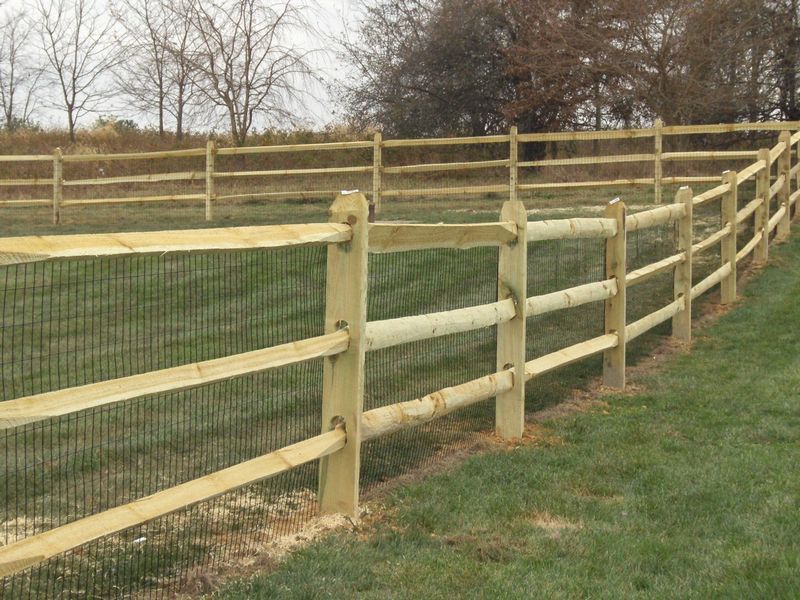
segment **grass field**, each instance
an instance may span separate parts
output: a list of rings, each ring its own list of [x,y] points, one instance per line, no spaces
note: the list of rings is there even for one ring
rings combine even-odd
[[[357,534],[337,534],[298,552],[272,573],[226,587],[216,596],[228,600],[248,598],[662,598],[795,598],[800,590],[800,483],[800,331],[795,325],[800,318],[800,236],[789,243],[773,250],[773,262],[745,288],[742,304],[699,333],[692,353],[673,356],[663,369],[637,376],[635,394],[607,394],[598,409],[545,422],[535,430],[540,442],[477,456],[452,471],[391,492],[377,517]]]

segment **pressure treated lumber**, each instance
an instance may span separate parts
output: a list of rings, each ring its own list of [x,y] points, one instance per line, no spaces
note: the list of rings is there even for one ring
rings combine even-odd
[[[694,300],[721,282],[726,277],[731,273],[731,265],[726,263],[702,280],[692,288],[691,298]]]
[[[763,204],[764,198],[758,197],[753,200],[740,209],[737,213],[736,220],[737,224],[741,223],[748,219],[751,215],[755,213],[758,208]]]
[[[742,249],[737,252],[736,259],[737,263],[747,257],[757,246],[761,240],[762,235],[763,235],[761,231],[757,231],[754,236]]]
[[[52,161],[52,155],[28,155],[6,154],[0,154],[0,163],[7,162],[47,162]]]
[[[97,257],[108,256],[239,250],[344,242],[351,238],[350,228],[346,225],[334,223],[317,224],[261,226],[108,234],[89,234],[0,238],[0,265],[18,264],[38,261],[84,257]]]
[[[779,176],[776,184],[781,181],[781,185],[777,193],[777,198],[778,206],[784,209],[782,218],[778,223],[776,236],[778,240],[785,240],[790,236],[791,221],[789,208],[790,186],[791,154],[791,146],[790,142],[791,134],[787,131],[782,131],[779,138],[785,147],[783,152],[779,156],[777,162],[777,168]]]
[[[498,372],[512,368],[518,373],[523,372],[526,356],[526,303],[528,260],[526,227],[527,223],[527,215],[524,205],[516,200],[509,200],[502,205],[501,220],[514,222],[518,237],[513,242],[500,246],[498,262],[498,302],[512,300],[516,312],[513,319],[497,324],[497,343],[496,366]],[[519,438],[523,434],[525,422],[525,387],[523,378],[517,376],[511,389],[497,394],[495,406],[496,410],[496,421],[495,430],[498,436],[505,439]]]
[[[718,198],[728,191],[729,191],[730,185],[724,183],[694,197],[693,201],[694,207],[700,206]]]
[[[485,328],[509,321],[516,315],[515,303],[512,298],[488,304],[433,313],[368,322],[365,337],[365,351],[372,351],[412,342]]]
[[[500,246],[516,239],[516,226],[510,222],[462,224],[406,224],[374,223],[369,226],[369,252],[374,253],[381,253],[433,248],[450,248],[465,249],[486,246]]]
[[[550,293],[527,298],[525,305],[525,312],[527,317],[532,317],[555,311],[574,307],[593,302],[606,300],[614,296],[617,292],[617,279],[609,279],[604,281],[589,283]]]
[[[518,166],[527,168],[532,167],[565,166],[580,165],[615,164],[653,161],[656,156],[652,153],[647,154],[608,155],[553,159],[547,159],[519,162]]]
[[[370,173],[374,170],[372,165],[361,165],[363,166],[339,167],[315,168],[295,169],[262,170],[242,171],[218,171],[214,173],[214,178],[264,177],[275,176],[283,176],[281,177],[308,175],[331,174],[366,173]]]
[[[61,148],[56,148],[53,154],[53,185],[52,208],[52,220],[53,224],[60,224],[60,212],[63,201],[63,154]]]
[[[129,160],[152,159],[162,159],[186,157],[200,157],[205,155],[205,148],[197,148],[195,149],[190,149],[166,151],[139,152],[108,154],[70,154],[64,155],[64,162],[95,162],[106,161]]]
[[[382,209],[382,192],[383,186],[382,182],[383,166],[383,160],[382,155],[383,141],[381,132],[375,132],[373,140],[373,163],[372,167],[373,179],[371,203],[371,207],[374,212],[372,220],[374,220],[374,214],[379,214]]]
[[[787,145],[785,141],[779,141],[774,147],[770,149],[770,158],[771,162],[776,162],[781,153],[786,149]]]
[[[675,317],[678,313],[685,310],[684,298],[679,298],[662,308],[626,326],[626,337],[627,341],[633,340],[660,324]]]
[[[529,221],[527,228],[527,242],[535,242],[549,240],[588,238],[605,239],[615,236],[617,232],[617,223],[615,219],[601,218],[573,218],[569,219]]]
[[[27,199],[23,200],[0,200],[0,206],[17,207],[24,207],[45,205],[52,206],[52,199]]]
[[[205,194],[185,194],[183,195],[142,196],[115,197],[84,199],[71,199],[62,201],[60,206],[96,205],[107,204],[124,204],[175,201],[186,201],[201,200],[205,198]]]
[[[691,292],[693,272],[693,193],[690,187],[683,187],[678,190],[675,199],[676,203],[683,203],[685,207],[685,213],[678,222],[678,248],[684,259],[675,266],[673,281],[673,297],[675,301],[683,300],[683,308],[672,317],[672,337],[685,342],[691,341],[692,319],[692,311]]]
[[[756,181],[756,196],[766,199],[756,211],[754,229],[762,233],[761,240],[757,246],[753,257],[753,261],[758,264],[764,264],[768,261],[769,247],[769,231],[768,227],[770,207],[769,194],[769,184],[772,162],[770,158],[770,154],[768,148],[763,148],[758,151],[759,162],[763,162],[765,166],[763,170],[758,173]]]
[[[186,171],[184,172],[158,173],[112,177],[72,180],[65,180],[63,184],[65,187],[76,186],[89,186],[112,185],[130,183],[149,183],[171,181],[202,181],[205,173],[197,171]]]
[[[345,447],[348,435],[342,426],[333,430],[264,455],[170,488],[132,502],[23,539],[0,548],[0,577],[8,576],[95,540],[148,522],[157,518],[274,476],[298,466],[335,453]]]
[[[51,176],[50,178],[39,178],[17,179],[0,179],[0,186],[48,186],[54,184],[54,180]]]
[[[507,192],[509,189],[508,185],[503,184],[499,185],[468,186],[458,187],[424,188],[384,190],[383,197],[406,197],[427,196],[481,194]]]
[[[217,195],[216,201],[242,200],[277,199],[283,200],[292,199],[315,199],[335,196],[340,193],[340,190],[299,190],[297,191],[281,191],[231,194],[225,195]],[[366,196],[371,192],[363,192]]]
[[[781,206],[772,216],[769,220],[768,225],[768,230],[770,233],[777,228],[780,223],[787,213],[787,206]]]
[[[735,171],[726,171],[723,175],[723,183],[730,183],[730,190],[724,194],[721,203],[721,223],[731,226],[731,233],[721,241],[721,264],[729,264],[731,268],[729,274],[721,281],[721,304],[729,304],[735,301],[737,296],[737,274],[736,265],[737,243],[737,216],[738,196],[737,175]]]
[[[732,230],[732,225],[726,224],[723,228],[701,241],[693,245],[693,254],[696,255],[701,253],[718,243],[726,237],[729,236]]]
[[[678,254],[670,256],[635,270],[628,273],[626,279],[626,285],[629,287],[643,283],[655,276],[661,273],[672,269],[686,260],[686,252],[679,252]]]
[[[495,144],[496,143],[506,143],[510,140],[508,135],[492,135],[488,136],[479,136],[448,138],[432,138],[406,139],[384,140],[384,147],[423,147],[449,145]]]
[[[768,122],[734,123],[706,125],[687,125],[669,126],[663,128],[663,135],[685,135],[709,133],[725,133],[741,131],[777,131],[797,129],[799,121],[771,121]]]
[[[695,161],[740,160],[755,159],[757,155],[757,151],[687,151],[685,152],[666,152],[662,154],[662,161]]]
[[[5,429],[149,395],[183,390],[313,359],[337,354],[346,350],[349,344],[349,333],[343,330],[325,335],[272,347],[135,375],[14,399],[0,403],[0,429]]]
[[[215,168],[217,149],[215,140],[211,139],[207,141],[206,154],[205,181],[205,221],[211,221],[213,217],[213,204],[215,199]]]
[[[654,199],[656,204],[661,204],[663,197],[663,136],[662,132],[664,124],[662,118],[657,118],[654,123]]]
[[[624,203],[617,199],[606,206],[603,216],[617,220],[617,232],[615,236],[606,240],[605,258],[606,278],[617,280],[617,293],[605,301],[604,320],[605,335],[614,335],[618,338],[616,345],[605,350],[603,364],[603,381],[606,386],[624,389],[626,378],[626,338],[625,334],[626,312],[626,261],[627,253],[626,212]]]
[[[757,152],[756,156],[760,158],[748,167],[737,173],[737,185],[743,183],[764,170],[768,168],[768,165],[771,164],[771,160],[767,160],[768,156],[765,156],[758,152]]]
[[[622,130],[584,131],[541,133],[525,133],[519,135],[519,142],[538,142],[561,141],[586,141],[616,139],[628,139],[653,137],[655,132],[651,129],[626,129]]]
[[[631,178],[629,179],[603,180],[591,181],[567,182],[538,183],[534,184],[520,184],[517,188],[521,191],[534,191],[539,190],[562,189],[596,188],[605,187],[645,186],[654,185],[654,178]]]
[[[626,218],[626,228],[628,232],[635,231],[660,225],[672,222],[684,216],[686,207],[682,204],[672,204],[629,215]]]
[[[383,173],[388,174],[403,174],[425,172],[435,172],[459,170],[467,170],[508,167],[509,163],[509,159],[501,159],[497,160],[461,162],[439,163],[431,163],[415,164],[383,168]]]
[[[560,367],[569,365],[589,357],[618,347],[620,337],[616,334],[605,334],[586,341],[581,342],[527,362],[525,366],[525,379],[528,381],[552,371]]]
[[[780,192],[787,180],[784,174],[781,174],[769,189],[768,198],[771,199],[776,196]]]
[[[374,142],[369,141],[334,142],[301,144],[262,146],[233,147],[223,148],[218,148],[217,154],[226,156],[252,154],[264,154],[294,152],[308,151],[343,150],[365,148],[371,148]]]

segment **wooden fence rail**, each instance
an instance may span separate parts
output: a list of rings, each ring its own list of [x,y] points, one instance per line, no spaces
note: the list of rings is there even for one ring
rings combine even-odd
[[[320,510],[358,516],[360,452],[362,442],[434,419],[475,403],[497,397],[496,431],[507,439],[522,435],[525,417],[524,382],[596,354],[603,354],[603,379],[608,386],[625,387],[626,344],[660,324],[672,320],[672,335],[687,342],[691,337],[692,300],[720,284],[722,302],[732,302],[737,295],[736,264],[755,251],[756,263],[766,256],[757,250],[768,243],[773,229],[781,233],[800,192],[789,151],[800,139],[784,135],[776,147],[755,152],[756,163],[740,172],[727,171],[712,194],[693,195],[689,187],[679,189],[674,203],[627,215],[625,205],[619,198],[609,204],[602,217],[528,222],[523,203],[511,199],[504,204],[498,222],[460,225],[410,225],[368,224],[368,199],[360,193],[339,196],[332,207],[330,223],[168,232],[0,238],[0,265],[148,253],[264,250],[294,245],[325,244],[328,249],[325,330],[322,336],[236,355],[0,402],[0,428],[6,429],[154,393],[185,389],[318,357],[324,359],[322,416],[323,430],[319,435],[265,455],[0,547],[0,576],[9,576],[87,543],[256,482],[313,460],[320,460]],[[397,252],[425,248],[470,248],[478,246],[499,246],[497,302],[449,311],[370,322],[366,318],[368,252]],[[420,398],[363,412],[365,354],[382,348],[487,327],[497,327],[497,370],[481,377],[432,392]],[[605,279],[538,296],[527,297],[528,245],[548,241],[591,237],[605,241]],[[604,302],[604,334],[542,356],[526,357],[526,319],[555,310],[566,310],[591,302]],[[627,232],[672,223],[677,231],[678,253],[634,270],[627,271]],[[672,272],[674,296],[670,302],[633,322],[627,320],[626,289],[654,276]],[[720,199],[720,229],[694,242],[694,207]],[[692,286],[693,257],[717,244],[721,246],[721,266]],[[743,171],[758,175],[755,197],[737,209]],[[778,209],[769,215],[769,168],[779,164]],[[753,236],[737,251],[739,225],[754,221]],[[507,136],[496,136],[495,142],[508,142]],[[676,133],[664,127],[663,136]]]
[[[15,177],[0,178],[0,190],[21,187],[34,189],[52,186],[52,198],[0,198],[0,206],[14,207],[35,206],[52,203],[53,223],[60,222],[62,208],[71,206],[163,202],[203,202],[207,221],[214,220],[214,205],[223,201],[324,198],[334,194],[329,185],[321,189],[225,193],[219,194],[217,190],[219,180],[358,175],[372,175],[372,190],[365,191],[371,198],[371,211],[378,214],[383,198],[415,198],[428,196],[501,194],[513,200],[521,193],[530,192],[618,187],[653,188],[656,203],[661,204],[665,186],[718,182],[718,175],[664,176],[664,163],[754,160],[758,153],[753,150],[689,151],[663,151],[665,137],[709,135],[748,131],[779,131],[783,133],[780,143],[770,150],[767,166],[782,159],[778,175],[787,178],[774,186],[776,193],[786,187],[789,178],[800,176],[796,169],[782,169],[794,145],[800,145],[797,134],[791,136],[789,132],[800,129],[800,122],[773,122],[688,126],[666,126],[657,119],[652,128],[603,131],[583,131],[519,134],[513,126],[508,135],[423,139],[385,139],[377,133],[372,140],[221,148],[211,139],[205,148],[135,153],[97,154],[63,154],[57,148],[52,155],[0,155],[0,164],[40,163],[53,162],[52,176],[23,178]],[[219,164],[219,157],[328,152],[372,149],[372,161],[342,166],[223,170]],[[653,138],[652,152],[518,160],[521,144],[642,139]],[[518,174],[534,168],[632,164],[653,163],[652,177],[639,177],[551,182],[520,182]],[[508,158],[387,165],[383,150],[397,148],[419,148],[457,147],[483,145],[508,144]],[[136,175],[70,179],[64,176],[64,165],[83,163],[132,163],[143,160],[194,159],[205,158],[205,167]],[[488,169],[508,169],[508,184],[406,187],[387,183],[386,177],[430,173],[463,173]],[[153,193],[152,189],[138,194],[127,190],[124,195],[94,198],[63,198],[64,188],[88,189],[100,186],[154,184],[166,182],[197,182],[205,185],[202,193]],[[764,166],[759,161],[740,172],[740,183],[756,175]],[[707,196],[699,195],[702,203],[715,197]],[[786,220],[779,232],[785,236]],[[788,199],[782,192],[781,202]]]

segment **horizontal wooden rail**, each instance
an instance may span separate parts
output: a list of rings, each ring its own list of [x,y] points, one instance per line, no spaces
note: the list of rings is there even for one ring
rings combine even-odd
[[[75,180],[63,180],[63,186],[84,186],[107,185],[126,183],[145,183],[171,181],[182,181],[189,180],[204,181],[205,173],[201,171],[185,171],[187,172],[160,173],[136,175],[113,177],[87,179]]]
[[[725,133],[745,131],[779,131],[796,129],[800,127],[800,121],[771,121],[767,122],[730,123],[726,124],[700,125],[688,125],[666,126],[662,128],[663,135],[679,135],[713,133]]]
[[[677,203],[659,207],[626,216],[626,228],[629,232],[661,225],[669,223],[682,218],[686,212],[686,208],[683,203]]]
[[[572,218],[553,220],[529,221],[527,225],[527,242],[534,242],[552,240],[589,238],[606,239],[617,235],[617,225],[616,220],[607,218]]]
[[[432,163],[414,164],[382,168],[382,173],[387,174],[394,174],[447,171],[460,170],[468,170],[509,167],[509,159],[500,159],[498,160],[476,161],[466,162]]]
[[[710,248],[724,239],[732,233],[732,225],[727,223],[724,227],[703,240],[693,245],[692,249],[693,255],[699,254]]]
[[[655,154],[648,154],[609,155],[601,156],[592,156],[557,159],[550,159],[519,162],[517,166],[521,168],[526,167],[537,167],[558,166],[581,165],[612,164],[639,162],[649,162],[655,160]]]
[[[454,195],[470,194],[500,193],[509,191],[509,186],[504,183],[499,185],[468,186],[458,187],[427,188],[382,190],[382,197],[404,197]]]
[[[604,281],[589,283],[554,292],[527,298],[525,305],[525,311],[526,317],[533,317],[558,310],[570,308],[593,302],[606,300],[616,295],[618,291],[616,279],[609,279]]]
[[[43,155],[28,155],[6,154],[0,154],[0,163],[5,162],[53,162],[53,154]]]
[[[777,179],[771,186],[769,190],[768,197],[770,200],[780,192],[785,182],[785,174],[781,174]]]
[[[133,502],[98,513],[23,539],[0,548],[0,577],[6,577],[68,551],[93,541],[134,527],[171,513],[274,476],[293,468],[336,452],[345,446],[348,437],[342,426],[333,430],[236,465],[161,491]]]
[[[770,218],[768,224],[768,232],[772,232],[777,226],[784,217],[788,208],[784,205],[779,208]]]
[[[634,178],[630,179],[604,180],[593,181],[571,182],[560,182],[528,184],[519,184],[516,188],[520,191],[531,191],[557,189],[572,189],[589,188],[612,187],[639,186],[649,186],[654,184],[654,178]]]
[[[59,203],[61,207],[66,206],[94,205],[105,204],[121,204],[176,201],[191,201],[200,200],[206,197],[202,194],[185,194],[183,195],[140,196],[117,197],[82,199],[75,199],[63,200]]]
[[[55,180],[52,178],[29,178],[27,179],[0,179],[0,186],[39,186],[52,185]]]
[[[789,205],[791,206],[795,204],[800,196],[800,189],[798,189],[790,195],[789,200]]]
[[[685,309],[685,299],[682,296],[664,307],[626,326],[625,331],[627,343],[642,335],[651,329],[664,322],[671,319],[680,312]]]
[[[569,365],[617,346],[619,342],[617,334],[612,333],[603,335],[562,349],[526,362],[525,367],[525,376],[526,382],[563,366]]]
[[[365,337],[365,351],[373,351],[406,343],[439,337],[456,333],[462,333],[492,326],[512,320],[516,314],[515,304],[512,298],[488,304],[433,313],[368,322]]]
[[[523,133],[518,135],[518,142],[537,142],[560,141],[586,141],[616,139],[628,139],[654,137],[655,133],[653,129],[643,129],[606,130],[600,131],[585,131],[534,133]]]
[[[261,226],[108,234],[94,234],[39,236],[0,238],[0,265],[6,265],[58,259],[128,255],[157,254],[176,252],[198,252],[241,250],[345,242],[351,239],[352,233],[349,225],[330,223],[317,224]]]
[[[738,211],[736,218],[736,223],[739,224],[743,222],[747,219],[764,203],[764,198],[758,197],[751,201]]]
[[[371,141],[352,141],[348,142],[332,142],[266,146],[256,146],[217,148],[216,152],[217,156],[228,156],[252,154],[264,154],[309,151],[310,150],[318,151],[343,150],[369,148],[373,148],[375,142]],[[201,153],[205,156],[205,148]]]
[[[292,364],[341,353],[348,348],[350,337],[345,329],[333,333],[267,348],[135,375],[14,399],[0,403],[0,429],[5,429],[149,395],[184,390]]]
[[[719,176],[708,175],[710,176],[682,176],[662,177],[662,183],[666,185],[668,184],[673,185],[680,185],[698,183],[715,183],[719,181]]]
[[[747,167],[741,171],[737,172],[737,185],[740,185],[756,175],[764,169],[766,168],[766,162],[763,160],[759,160]]]
[[[770,149],[770,160],[773,164],[777,159],[784,151],[786,148],[786,142],[778,142],[774,147]]]
[[[63,163],[110,161],[125,160],[152,159],[198,157],[205,156],[206,152],[205,148],[197,148],[195,149],[174,150],[168,151],[138,152],[107,154],[63,154]],[[48,158],[52,161],[52,155]]]
[[[25,199],[21,200],[0,200],[0,206],[13,207],[25,207],[45,205],[52,206],[52,199]]]
[[[384,148],[401,147],[427,147],[432,146],[455,145],[489,144],[504,143],[508,143],[510,139],[510,135],[490,135],[488,136],[479,136],[448,138],[437,138],[403,139],[385,140],[381,143]]]
[[[497,223],[451,224],[402,224],[380,223],[371,224],[369,230],[369,251],[373,253],[381,253],[425,249],[444,248],[465,249],[486,246],[498,246],[516,240],[517,235],[516,226],[511,222],[501,222]]]
[[[706,191],[698,195],[693,197],[693,205],[696,207],[707,203],[720,197],[730,190],[730,183],[724,183]]]
[[[373,173],[373,165],[364,165],[362,166],[340,167],[316,168],[296,169],[238,171],[214,171],[213,178],[252,177],[279,176],[299,176],[304,175],[327,174],[368,173]]]
[[[799,142],[800,142],[800,131],[797,131],[791,136],[790,141],[790,146],[792,146]],[[795,129],[800,129],[800,127],[799,127]]]
[[[363,442],[409,427],[420,425],[481,401],[487,400],[512,389],[515,376],[512,369],[488,375],[454,386],[445,388],[414,400],[394,404],[366,411],[362,414],[361,436]]]
[[[732,269],[730,263],[726,263],[702,280],[692,288],[691,298],[693,300],[700,296],[721,282],[724,278],[730,276]]]
[[[245,193],[222,195],[217,195],[214,199],[218,202],[222,201],[243,200],[249,201],[277,199],[275,200],[326,198],[333,197],[341,193],[341,190],[304,190],[302,191],[279,191],[267,192]],[[367,196],[371,195],[371,192],[360,192]]]
[[[736,255],[736,262],[738,263],[750,254],[757,246],[761,241],[763,237],[763,231],[757,231],[754,236]]]
[[[626,285],[629,287],[641,284],[655,276],[661,273],[672,269],[677,265],[686,260],[686,252],[680,252],[680,253],[670,256],[651,264],[629,272],[626,277]]]
[[[706,160],[710,161],[723,160],[744,160],[757,158],[757,151],[687,151],[685,152],[666,152],[662,154],[662,161],[685,161]]]
[[[797,163],[793,165],[790,169],[789,174],[790,179],[796,176],[800,170],[800,161],[797,162]]]

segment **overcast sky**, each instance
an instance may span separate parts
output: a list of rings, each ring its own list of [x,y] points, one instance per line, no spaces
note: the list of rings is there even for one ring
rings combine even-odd
[[[363,0],[304,0],[314,6],[308,14],[313,15],[311,24],[316,31],[316,35],[299,35],[296,42],[310,50],[316,50],[313,61],[315,67],[324,80],[329,82],[348,76],[347,69],[337,58],[334,40],[340,38],[348,28],[352,32],[357,25]],[[335,119],[334,108],[328,94],[327,85],[313,85],[305,99],[305,105],[294,109],[310,126],[321,127]],[[46,126],[66,127],[66,118],[63,112],[38,103],[34,119]],[[145,122],[145,117],[141,115],[124,114],[123,103],[111,101],[100,114],[106,115],[113,114],[124,117],[134,117],[139,122]],[[32,11],[35,0],[0,0],[2,10],[14,10],[24,6],[26,11]],[[86,115],[78,125],[84,127],[92,123],[98,115]],[[108,6],[115,0],[95,0],[98,6]],[[38,35],[33,34],[30,41],[32,45],[39,45]],[[152,119],[147,124],[152,124],[156,121]]]

